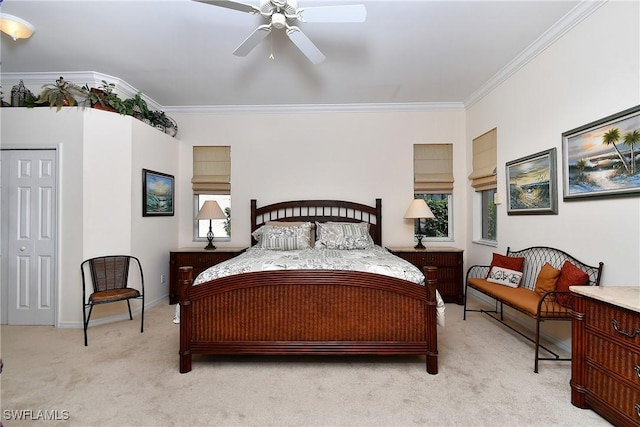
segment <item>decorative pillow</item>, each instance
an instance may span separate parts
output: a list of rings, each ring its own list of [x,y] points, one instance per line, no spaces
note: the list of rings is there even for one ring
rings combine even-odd
[[[257,248],[276,250],[291,250],[306,249],[311,247],[311,223],[307,222],[299,225],[291,226],[265,225],[254,231],[251,235],[259,242],[254,246]]]
[[[583,286],[589,284],[589,275],[585,272],[570,262],[569,261],[565,261],[561,268],[557,283],[557,290],[568,291],[570,286]],[[568,308],[572,308],[571,296],[567,294],[560,294],[555,297],[559,304]]]
[[[295,221],[266,221],[264,225],[287,227],[299,226],[305,224],[310,224],[310,241],[312,247],[315,240],[315,225],[309,222]]]
[[[491,263],[489,272],[487,278],[491,274],[491,270],[495,267],[500,267],[505,268],[511,270],[522,272],[525,258],[523,257],[511,257],[495,253],[493,253],[493,257]]]
[[[538,295],[542,296],[544,293],[555,290],[558,280],[560,274],[560,270],[555,268],[548,263],[545,263],[542,267],[537,276],[534,290]]]
[[[522,272],[509,269],[501,267],[496,266],[491,268],[489,275],[486,280],[490,282],[514,288],[518,287],[523,274]]]
[[[364,222],[360,223],[322,223],[316,222],[318,240],[315,242],[317,247],[329,249],[344,249],[348,250],[355,249],[368,249],[374,247],[374,243],[372,238],[369,233],[369,224]]]

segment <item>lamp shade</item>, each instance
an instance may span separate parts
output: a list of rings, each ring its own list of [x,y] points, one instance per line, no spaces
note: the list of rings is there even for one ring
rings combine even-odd
[[[406,212],[404,216],[405,219],[427,219],[434,218],[434,215],[428,206],[424,199],[414,199],[411,203]]]
[[[28,22],[22,19],[15,16],[9,14],[1,13],[0,16],[0,30],[10,36],[14,40],[20,39],[27,38],[31,37],[35,30],[34,26]]]
[[[196,217],[197,220],[225,219],[227,218],[217,202],[213,200],[208,200],[204,202],[204,203]]]

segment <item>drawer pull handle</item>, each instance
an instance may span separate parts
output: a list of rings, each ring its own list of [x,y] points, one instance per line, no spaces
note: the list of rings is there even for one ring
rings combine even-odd
[[[637,374],[638,378],[640,378],[640,365],[636,365],[634,368]]]
[[[620,329],[619,330],[618,324],[616,319],[613,319],[612,322],[613,327],[616,332],[621,335],[625,336],[629,338],[633,338],[639,334],[640,334],[640,328],[639,328],[632,332],[627,332]]]
[[[636,403],[635,402],[635,406],[634,404],[638,417],[640,417],[640,404]]]

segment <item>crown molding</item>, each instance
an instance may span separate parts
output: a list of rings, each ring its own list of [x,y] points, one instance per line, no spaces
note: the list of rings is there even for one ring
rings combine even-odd
[[[343,104],[298,104],[276,105],[222,105],[218,106],[214,105],[204,106],[169,106],[163,107],[163,111],[170,113],[209,113],[213,112],[220,113],[319,113],[324,112],[328,113],[343,112],[423,112],[464,111],[465,107],[463,103],[457,102],[425,102],[423,103],[365,103]]]
[[[594,12],[609,0],[583,0],[570,11],[517,56],[472,94],[464,101],[465,108],[469,108],[500,85],[559,39],[566,33]]]
[[[44,84],[53,84],[61,75],[66,80],[81,86],[86,84],[90,87],[99,87],[103,80],[110,84],[114,84],[114,91],[120,98],[125,99],[134,97],[139,91],[128,83],[119,78],[105,74],[93,71],[57,71],[55,72],[22,72],[0,73],[0,79],[5,88],[4,93],[11,93],[9,88],[23,80],[24,85],[36,95],[40,92]],[[155,110],[162,110],[162,107],[152,99],[145,95],[141,94],[142,99],[146,101],[150,109]]]

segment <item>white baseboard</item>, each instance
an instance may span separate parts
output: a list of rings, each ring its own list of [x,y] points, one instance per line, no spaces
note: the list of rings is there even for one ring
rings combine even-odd
[[[124,313],[92,320],[90,320],[88,327],[101,325],[129,319],[128,311],[122,312]],[[159,304],[168,304],[168,294],[149,302],[145,301],[145,311]],[[60,322],[55,326],[61,328],[83,328],[83,323],[81,319],[80,321],[66,322]],[[141,313],[141,308],[132,309],[132,315],[135,317]]]

